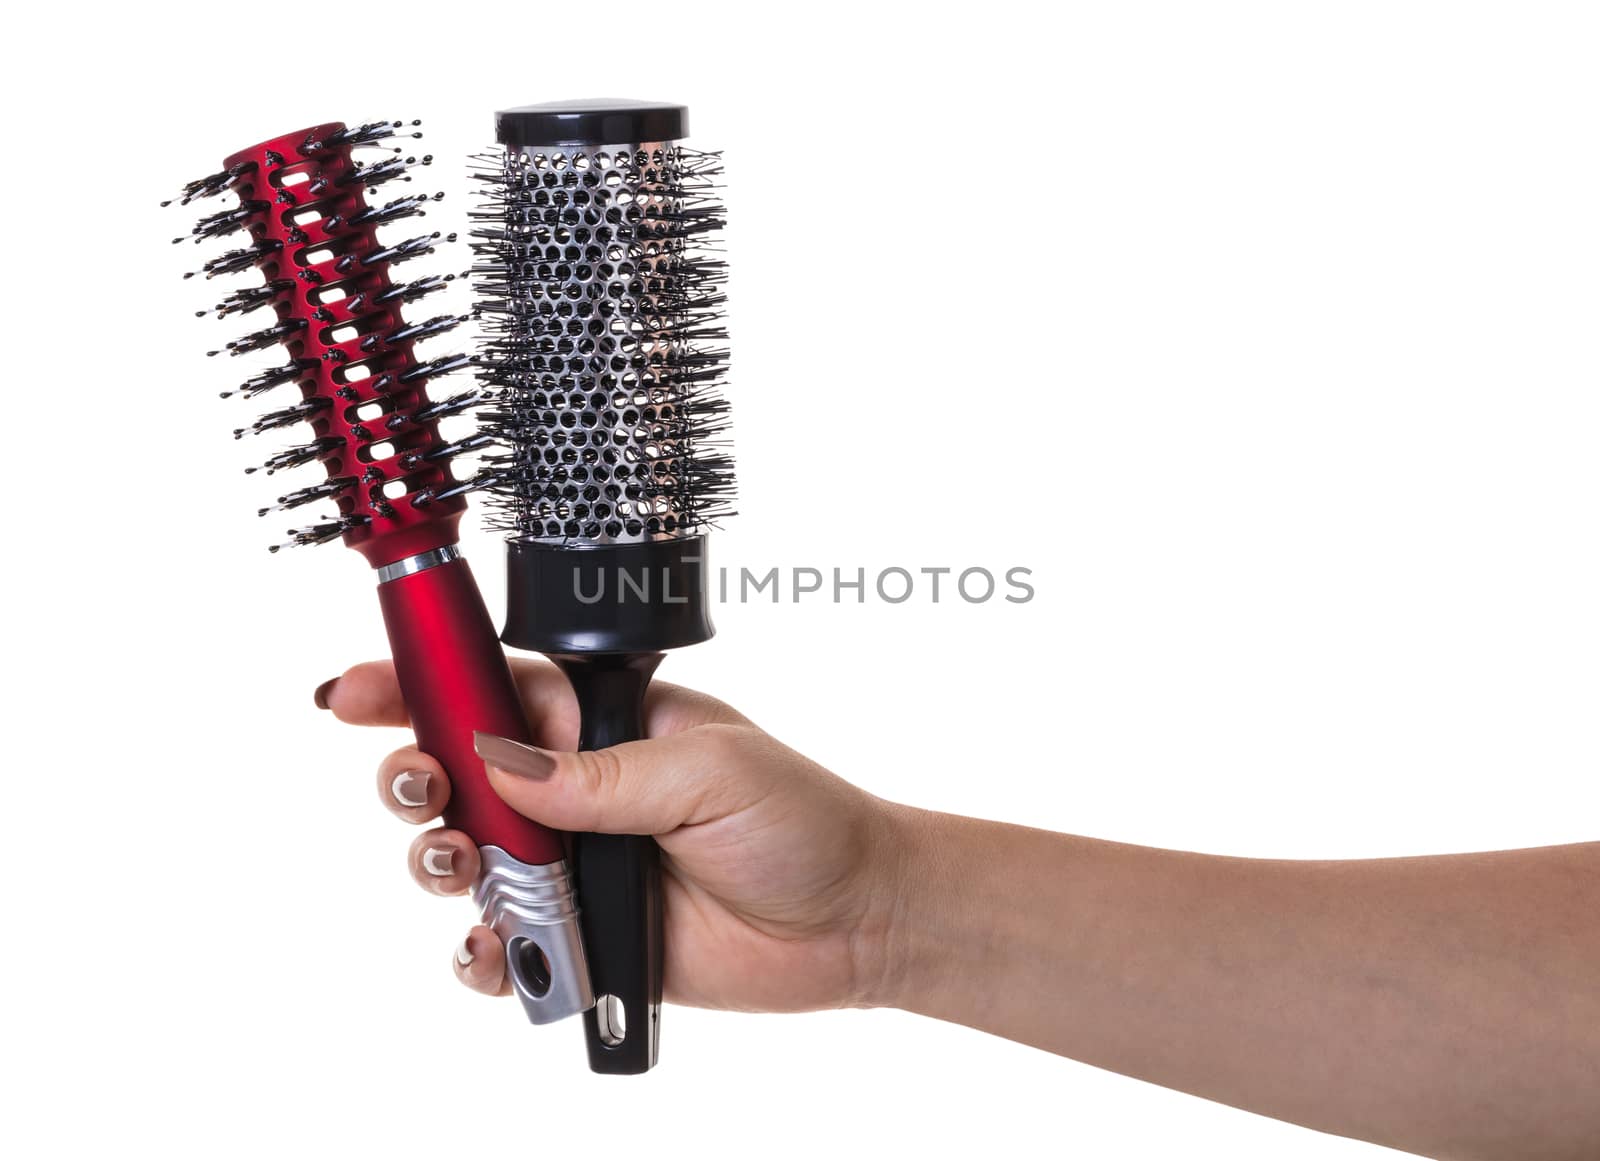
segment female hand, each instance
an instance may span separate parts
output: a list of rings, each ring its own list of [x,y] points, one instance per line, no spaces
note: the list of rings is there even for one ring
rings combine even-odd
[[[553,666],[513,662],[540,749],[489,743],[503,769],[489,768],[493,788],[518,811],[558,829],[656,834],[664,854],[667,997],[682,1003],[751,1010],[897,1005],[1255,1112],[1435,1157],[1559,1159],[1600,1156],[1600,923],[1600,843],[1420,858],[1305,861],[1231,858],[1127,845],[899,807],[874,798],[777,743],[724,704],[660,683],[646,702],[647,740],[578,755],[575,701]],[[414,823],[437,818],[450,794],[442,769],[415,749],[400,750],[379,768],[379,789],[392,810]],[[407,723],[392,670],[387,662],[358,666],[318,694],[344,721],[401,726]],[[478,870],[476,850],[463,833],[434,829],[412,846],[412,874],[435,894],[465,893]],[[504,992],[504,952],[491,930],[474,928],[456,970],[479,991]]]
[[[651,685],[645,709],[647,739],[593,752],[575,753],[579,724],[576,702],[563,676],[549,663],[514,658],[511,663],[538,749],[491,740],[490,784],[516,811],[558,830],[656,835],[662,850],[666,934],[665,995],[672,1002],[736,1010],[791,1011],[880,1004],[884,998],[886,937],[899,899],[905,811],[860,790],[777,742],[725,704],[699,693],[658,681]],[[440,764],[411,746],[388,755],[378,768],[377,787],[386,807],[410,823],[426,823],[440,817],[451,794],[448,779]],[[392,666],[388,661],[357,665],[317,691],[317,701],[343,721],[363,725],[409,725]],[[463,832],[442,827],[423,832],[409,850],[411,876],[434,895],[466,895],[479,873],[477,848]],[[503,946],[493,930],[474,926],[456,957],[456,973],[469,987],[490,994],[509,994]]]

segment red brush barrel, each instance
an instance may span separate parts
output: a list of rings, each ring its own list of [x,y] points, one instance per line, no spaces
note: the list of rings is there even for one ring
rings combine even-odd
[[[445,444],[436,422],[410,419],[430,403],[411,339],[387,340],[405,325],[398,304],[375,301],[391,285],[388,260],[365,258],[383,252],[372,223],[357,221],[367,208],[361,181],[346,181],[357,169],[341,123],[328,123],[264,142],[228,157],[224,167],[241,169],[233,187],[243,204],[261,205],[246,221],[252,244],[269,247],[257,262],[269,283],[283,285],[272,305],[280,322],[305,321],[283,340],[291,356],[307,365],[298,383],[303,399],[327,399],[310,421],[317,438],[337,440],[321,458],[329,477],[353,481],[336,495],[340,515],[350,522],[343,538],[376,568],[454,544],[465,501],[460,496],[435,498],[454,483],[446,463],[423,457]],[[500,643],[465,561],[454,560],[378,586],[399,681],[420,748],[443,763],[453,787],[446,820],[482,845],[496,845],[528,865],[544,865],[564,857],[560,836],[512,812],[491,790],[473,744],[474,729],[528,741],[524,714]]]
[[[273,304],[280,322],[298,318],[308,324],[284,341],[291,356],[314,363],[299,383],[303,398],[323,397],[331,402],[310,421],[316,436],[338,438],[343,446],[321,458],[329,477],[352,477],[356,482],[336,498],[341,515],[360,519],[343,538],[376,566],[452,543],[465,502],[460,496],[436,501],[431,494],[453,483],[447,466],[420,458],[444,442],[435,423],[387,425],[390,418],[408,416],[427,403],[426,378],[401,379],[419,366],[409,339],[363,351],[362,340],[397,331],[404,323],[398,303],[378,304],[375,297],[392,286],[388,261],[362,262],[360,256],[381,251],[374,224],[351,224],[368,207],[360,182],[340,183],[357,170],[350,145],[324,145],[346,127],[336,122],[281,136],[231,155],[224,167],[248,166],[233,186],[242,203],[266,202],[267,208],[249,217],[248,230],[253,243],[275,243],[279,248],[257,262],[268,281],[283,280],[288,286]]]

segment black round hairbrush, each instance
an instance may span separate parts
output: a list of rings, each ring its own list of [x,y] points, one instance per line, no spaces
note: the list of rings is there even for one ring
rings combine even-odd
[[[643,737],[643,694],[664,651],[710,638],[705,530],[730,512],[733,478],[724,439],[727,411],[721,392],[727,356],[721,315],[725,266],[713,245],[724,216],[715,191],[721,156],[685,148],[688,115],[682,106],[629,101],[590,101],[529,106],[497,113],[498,150],[480,159],[485,201],[473,218],[474,279],[485,338],[477,364],[491,400],[479,414],[495,447],[477,484],[489,490],[492,518],[508,535],[508,606],[503,641],[549,655],[572,682],[581,710],[580,749],[596,749]],[[649,836],[574,835],[573,862],[596,1003],[585,1019],[591,1067],[599,1073],[640,1073],[656,1063],[663,957],[659,850]]]

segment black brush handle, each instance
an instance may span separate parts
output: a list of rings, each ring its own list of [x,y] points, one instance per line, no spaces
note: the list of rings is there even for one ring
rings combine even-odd
[[[659,847],[651,836],[572,834],[572,866],[580,910],[580,919],[596,1004],[583,1015],[590,1067],[599,1074],[638,1074],[648,1071],[657,1061],[663,969],[663,914]],[[551,654],[575,690],[580,710],[579,750],[593,750],[644,738],[643,700],[662,653],[607,654]]]

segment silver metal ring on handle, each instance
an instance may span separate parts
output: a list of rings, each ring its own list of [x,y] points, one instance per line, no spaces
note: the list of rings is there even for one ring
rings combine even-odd
[[[421,572],[433,567],[462,559],[462,554],[458,545],[453,544],[411,556],[382,566],[376,570],[379,584],[385,583]]]

